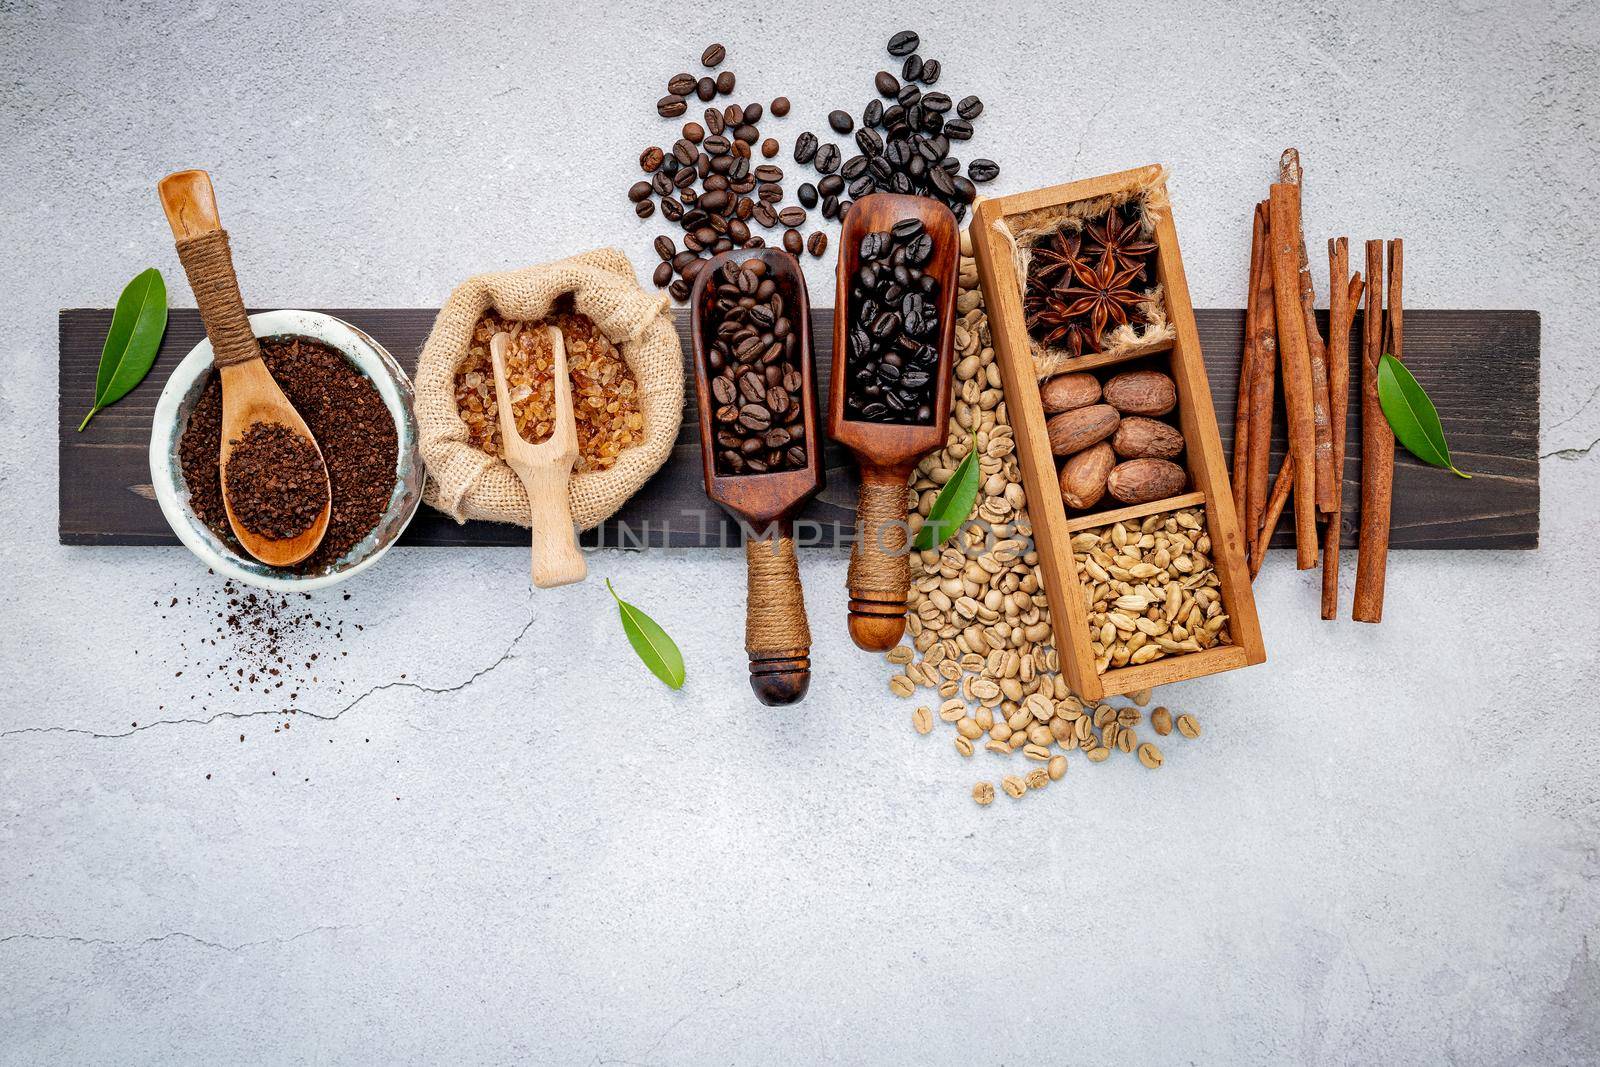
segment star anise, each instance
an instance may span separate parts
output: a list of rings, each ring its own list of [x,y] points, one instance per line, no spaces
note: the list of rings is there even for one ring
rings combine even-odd
[[[1094,351],[1097,347],[1093,338],[1089,336],[1084,319],[1071,313],[1068,305],[1052,292],[1040,292],[1030,289],[1025,305],[1026,323],[1033,335],[1045,347],[1062,349],[1075,357],[1087,350]]]
[[[1060,230],[1032,247],[1029,267],[1030,279],[1044,289],[1054,289],[1063,284],[1070,284],[1074,265],[1085,261],[1081,248],[1082,239],[1080,234]]]
[[[1125,325],[1140,318],[1138,304],[1147,297],[1129,285],[1143,271],[1142,263],[1120,269],[1115,258],[1106,255],[1094,269],[1079,263],[1074,269],[1077,285],[1060,292],[1060,299],[1068,304],[1065,314],[1076,317],[1087,317],[1089,321],[1089,334],[1094,343],[1094,350],[1098,350],[1100,339],[1110,324]]]
[[[1137,265],[1142,274],[1148,257],[1158,249],[1155,241],[1140,237],[1138,224],[1124,219],[1119,209],[1112,208],[1102,219],[1086,227],[1085,258],[1112,258],[1122,269]]]

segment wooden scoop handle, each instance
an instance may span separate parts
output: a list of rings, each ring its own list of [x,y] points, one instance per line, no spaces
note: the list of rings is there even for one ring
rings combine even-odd
[[[810,678],[809,652],[811,641],[793,541],[786,531],[775,538],[746,541],[747,571],[747,597],[746,644],[752,688],[762,705],[777,706],[796,703],[806,695]]]
[[[579,548],[569,503],[569,484],[578,449],[563,337],[557,328],[549,327],[553,349],[554,392],[558,413],[551,439],[538,445],[529,444],[519,433],[507,383],[505,362],[510,336],[500,332],[491,339],[491,356],[494,372],[503,457],[523,483],[528,497],[531,535],[531,579],[536,588],[549,588],[581,581],[587,576],[587,563]]]
[[[858,508],[856,537],[846,582],[850,593],[848,629],[856,646],[869,651],[885,651],[899,643],[904,632],[906,604],[910,583],[907,514],[907,480],[910,468],[863,465]]]
[[[220,368],[260,359],[260,348],[251,328],[233,268],[227,233],[221,228],[214,191],[209,175],[203,170],[184,170],[167,176],[158,183],[158,192],[214,354],[214,363]]]

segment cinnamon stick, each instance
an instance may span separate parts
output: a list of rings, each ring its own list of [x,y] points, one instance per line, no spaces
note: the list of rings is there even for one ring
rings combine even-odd
[[[1345,465],[1349,391],[1349,339],[1355,311],[1363,290],[1363,279],[1359,271],[1352,278],[1349,273],[1348,238],[1341,237],[1329,240],[1330,280],[1330,309],[1328,355],[1330,398],[1330,415],[1333,421],[1333,462],[1339,481],[1334,510],[1329,513],[1324,535],[1321,617],[1327,621],[1338,617],[1338,584],[1343,495],[1342,482]]]
[[[1251,383],[1258,354],[1258,345],[1250,327],[1256,313],[1256,280],[1264,258],[1265,228],[1258,210],[1253,217],[1244,336],[1236,401],[1232,463],[1232,490],[1236,513],[1242,524],[1245,520],[1247,462],[1251,427],[1250,422]]]
[[[1315,567],[1319,548],[1316,527],[1315,449],[1315,418],[1312,397],[1310,355],[1299,297],[1297,235],[1300,229],[1298,184],[1275,183],[1270,188],[1269,229],[1280,362],[1288,420],[1290,453],[1297,461],[1294,468],[1294,506],[1298,570]]]
[[[1268,498],[1270,455],[1278,353],[1269,224],[1269,201],[1262,201],[1256,205],[1252,244],[1258,231],[1262,245],[1262,255],[1252,275],[1246,322],[1247,339],[1254,342],[1256,359],[1251,371],[1250,400],[1245,506],[1241,519],[1248,534],[1248,552],[1252,557],[1266,548],[1257,545]]]
[[[1297,212],[1295,237],[1298,260],[1298,292],[1310,363],[1315,456],[1315,498],[1318,511],[1326,513],[1333,509],[1337,492],[1337,482],[1333,464],[1333,438],[1328,367],[1325,346],[1316,322],[1314,286],[1303,229]],[[1297,186],[1297,209],[1303,202],[1303,170],[1297,149],[1289,148],[1280,157],[1280,182]]]
[[[1292,454],[1287,456],[1281,466],[1265,509],[1264,524],[1259,536],[1259,551],[1250,556],[1249,571],[1252,582],[1260,571],[1294,481],[1296,463]]]
[[[1394,435],[1381,409],[1377,387],[1378,366],[1383,352],[1384,329],[1382,316],[1384,264],[1382,240],[1366,242],[1367,276],[1362,368],[1362,498],[1358,566],[1352,615],[1356,621],[1376,623],[1381,621],[1392,501],[1394,458]],[[1400,303],[1400,286],[1397,274],[1403,267],[1399,240],[1390,243],[1390,312],[1393,316]]]

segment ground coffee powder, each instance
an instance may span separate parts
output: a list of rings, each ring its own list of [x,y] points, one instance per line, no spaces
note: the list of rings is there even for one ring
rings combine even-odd
[[[239,439],[233,442],[226,487],[227,500],[237,521],[250,531],[275,541],[298,537],[314,524],[326,499],[327,488],[322,461],[314,444],[282,423],[257,422],[250,425]]]
[[[263,361],[313,433],[322,450],[332,491],[332,505],[328,530],[318,550],[292,570],[303,572],[317,571],[340,559],[376,526],[385,511],[397,481],[398,440],[393,419],[371,381],[338,351],[309,337],[283,336],[260,339]],[[221,540],[238,550],[223,504],[219,464],[221,437],[221,384],[213,373],[191,415],[180,443],[180,460],[192,510]]]

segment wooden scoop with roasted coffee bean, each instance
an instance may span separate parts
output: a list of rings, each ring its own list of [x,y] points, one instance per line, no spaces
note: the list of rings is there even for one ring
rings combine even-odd
[[[821,486],[822,478],[807,288],[797,258],[776,248],[727,252],[712,258],[698,275],[691,299],[694,367],[707,495],[747,525],[747,603],[746,640],[752,688],[763,705],[785,705],[801,700],[808,687],[810,637],[792,538],[792,517]]]

